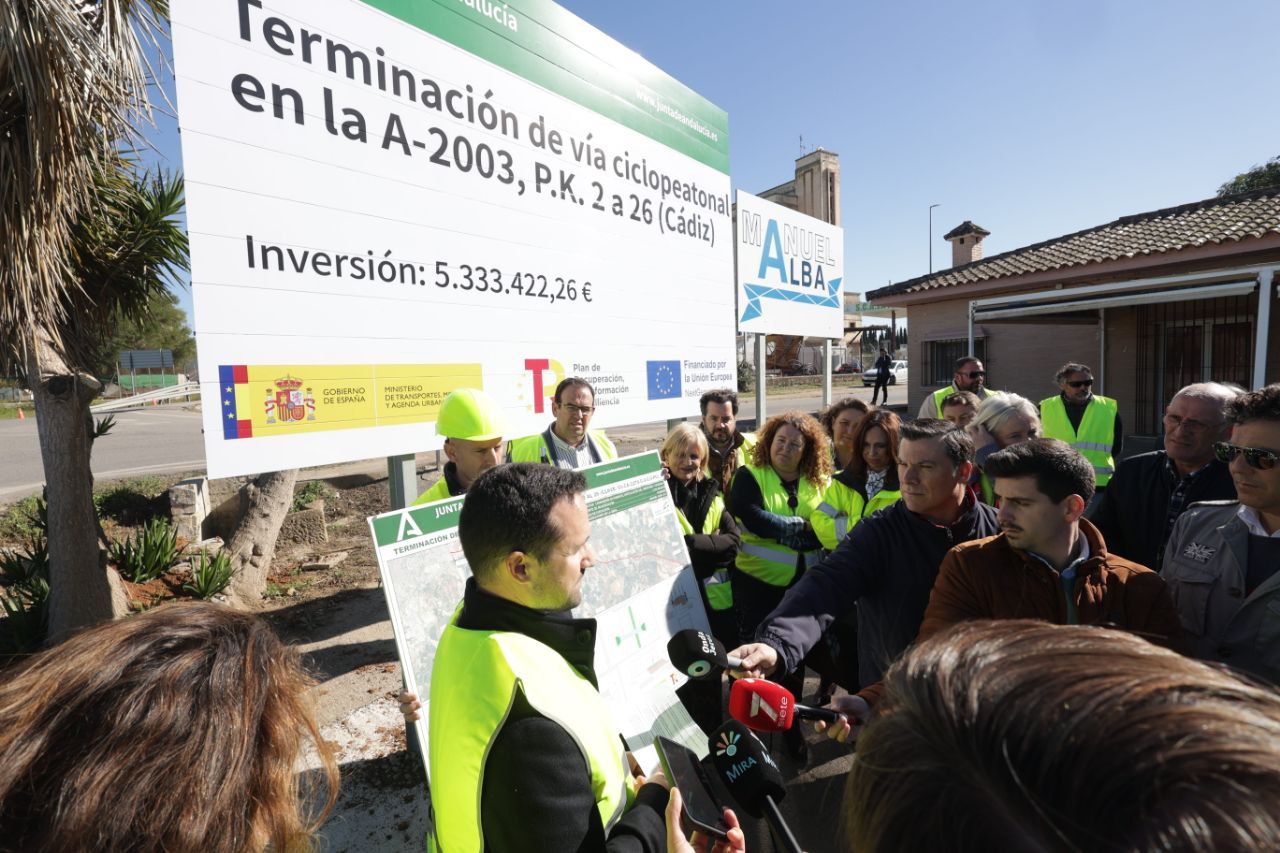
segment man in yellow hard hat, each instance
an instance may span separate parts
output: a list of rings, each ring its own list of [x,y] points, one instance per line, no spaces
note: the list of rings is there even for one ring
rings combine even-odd
[[[448,395],[441,406],[436,423],[437,434],[445,437],[444,450],[448,460],[439,481],[416,499],[415,505],[463,495],[480,474],[502,462],[505,454],[506,421],[501,409],[490,396],[481,390],[472,388],[459,388]]]

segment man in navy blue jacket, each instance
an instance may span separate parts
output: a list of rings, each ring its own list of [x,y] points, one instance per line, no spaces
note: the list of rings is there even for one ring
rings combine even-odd
[[[973,466],[974,443],[965,431],[944,420],[908,421],[901,426],[898,461],[902,500],[860,522],[822,563],[805,573],[756,631],[756,642],[741,646],[732,653],[743,659],[742,672],[759,677],[795,670],[833,621],[857,605],[859,681],[862,688],[880,681],[889,664],[911,644],[917,634],[940,564],[947,551],[961,543],[997,534],[996,510],[977,501],[967,485]]]

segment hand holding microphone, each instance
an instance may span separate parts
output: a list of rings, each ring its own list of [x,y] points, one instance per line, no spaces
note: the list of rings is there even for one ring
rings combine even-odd
[[[694,629],[686,629],[675,633],[668,642],[667,647],[669,658],[674,666],[691,678],[697,680],[718,677],[724,670],[739,668],[743,664],[739,658],[727,654],[724,645],[708,633]]]

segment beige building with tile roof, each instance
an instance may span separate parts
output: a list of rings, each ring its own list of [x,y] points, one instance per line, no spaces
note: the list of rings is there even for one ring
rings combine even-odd
[[[1199,380],[1229,381],[1251,388],[1280,379],[1280,323],[1275,306],[1280,267],[1280,188],[1206,200],[1121,218],[1097,227],[983,258],[982,242],[991,233],[968,221],[947,234],[955,262],[952,268],[869,292],[867,300],[908,309],[911,323],[909,409],[914,412],[926,395],[950,381],[954,359],[971,351],[986,360],[989,387],[1012,391],[1037,401],[1057,392],[1051,377],[1064,361],[1089,363],[1098,381],[1095,392],[1117,398],[1127,434],[1137,437],[1133,449],[1142,449],[1141,436],[1156,436],[1163,407],[1178,388]]]

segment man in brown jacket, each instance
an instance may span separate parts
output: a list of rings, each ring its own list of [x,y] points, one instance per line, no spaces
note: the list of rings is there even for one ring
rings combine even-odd
[[[944,556],[917,637],[917,643],[961,621],[983,619],[1038,619],[1057,624],[1099,625],[1123,629],[1162,645],[1173,645],[1180,636],[1180,622],[1163,578],[1149,569],[1109,553],[1099,531],[1081,516],[1094,493],[1094,468],[1080,453],[1059,439],[1039,438],[1013,445],[988,457],[985,471],[992,477],[1000,505],[997,516],[1001,534],[956,545]],[[860,725],[879,699],[881,684],[864,687],[860,697],[840,697],[833,705]],[[844,741],[853,729],[843,722],[832,725],[829,735]]]
[[[1059,624],[1100,625],[1121,628],[1163,645],[1171,645],[1181,633],[1176,611],[1163,579],[1152,570],[1110,553],[1098,529],[1081,517],[1095,490],[1092,465],[1077,451],[1058,439],[1042,438],[1014,445],[989,457],[985,471],[993,477],[1000,504],[997,517],[1001,534],[959,545],[944,557],[916,642],[959,622],[972,619],[1033,618]]]

